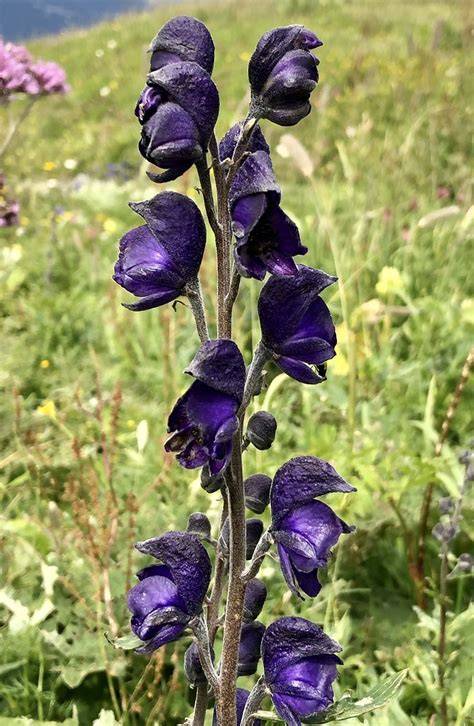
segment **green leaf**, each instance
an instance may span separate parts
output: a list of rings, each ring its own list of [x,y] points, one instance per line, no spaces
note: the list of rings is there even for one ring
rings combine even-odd
[[[327,723],[344,720],[357,717],[384,706],[395,696],[407,674],[408,670],[406,669],[387,678],[384,682],[378,684],[363,697],[357,700],[353,700],[350,694],[344,694],[340,700],[327,710],[314,716],[313,718],[305,720],[304,723],[312,724]]]
[[[128,634],[128,635],[115,638],[110,638],[106,632],[105,636],[110,644],[114,647],[118,649],[127,650],[131,650],[143,645],[143,641],[138,638],[137,636],[132,633]]]

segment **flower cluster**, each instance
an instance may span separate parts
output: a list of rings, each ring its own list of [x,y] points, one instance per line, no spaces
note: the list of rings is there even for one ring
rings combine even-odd
[[[64,70],[56,63],[39,60],[35,61],[25,47],[8,43],[4,43],[0,38],[0,100],[7,100],[15,94],[25,94],[29,96],[35,96],[67,93],[69,89]]]
[[[231,128],[218,143],[213,132],[219,109],[219,96],[211,76],[214,64],[214,44],[207,28],[195,18],[175,17],[158,32],[150,47],[150,72],[134,111],[141,126],[140,153],[160,171],[148,172],[154,182],[172,181],[195,165],[198,171],[208,219],[217,240],[217,336],[211,339],[198,278],[206,241],[206,225],[196,204],[180,193],[165,191],[147,201],[129,204],[145,223],[124,234],[112,279],[138,299],[124,305],[135,312],[159,307],[183,296],[189,300],[202,344],[184,372],[193,379],[169,413],[166,451],[174,453],[184,469],[201,469],[201,483],[206,492],[221,492],[224,501],[221,528],[214,539],[208,516],[197,511],[189,517],[187,532],[172,532],[137,544],[137,549],[159,561],[142,569],[128,597],[132,630],[139,642],[137,652],[148,654],[190,630],[195,638],[185,653],[185,673],[191,686],[199,689],[193,725],[203,726],[209,688],[215,700],[214,726],[237,726],[255,714],[264,695],[270,694],[277,713],[291,726],[325,711],[332,703],[341,647],[316,625],[299,617],[283,617],[266,627],[258,620],[267,596],[267,586],[256,576],[267,551],[275,545],[284,579],[293,595],[315,597],[320,592],[319,570],[326,567],[340,536],[353,530],[321,498],[331,494],[347,494],[356,490],[327,462],[313,456],[298,456],[281,465],[272,479],[265,474],[242,475],[242,451],[251,445],[263,452],[273,446],[278,425],[270,411],[255,411],[245,424],[248,405],[261,390],[264,364],[271,361],[296,381],[316,385],[326,380],[326,362],[336,355],[335,325],[321,294],[337,278],[294,260],[307,252],[296,225],[281,207],[281,192],[273,170],[269,147],[258,122],[264,118],[281,125],[294,125],[310,112],[310,96],[318,80],[318,61],[311,52],[322,44],[315,34],[300,25],[278,28],[263,35],[249,63],[251,98],[248,117]],[[262,339],[249,366],[231,335],[232,309],[242,277],[262,281],[269,274],[257,300]],[[254,675],[262,659],[264,674],[251,692],[236,686],[237,677]],[[245,518],[245,507],[260,516],[270,504],[271,522],[266,532],[259,516]],[[214,587],[208,594],[212,567],[206,547],[216,549]],[[224,617],[220,616],[219,606],[226,577],[229,583]],[[215,202],[209,169],[214,169],[217,198]],[[222,648],[213,648],[223,623]]]

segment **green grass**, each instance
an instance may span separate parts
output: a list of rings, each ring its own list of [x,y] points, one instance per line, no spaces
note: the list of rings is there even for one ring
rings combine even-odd
[[[468,51],[468,3],[260,1],[204,3],[192,12],[209,24],[217,49],[215,76],[222,97],[218,134],[245,113],[246,62],[262,32],[275,25],[302,21],[322,36],[321,79],[311,116],[292,130],[264,124],[283,191],[283,208],[298,221],[309,251],[307,263],[339,274],[339,289],[325,294],[339,329],[339,351],[324,385],[306,388],[269,370],[269,387],[256,404],[270,406],[279,423],[277,439],[270,452],[247,451],[244,470],[273,472],[289,456],[306,453],[329,459],[359,489],[356,496],[332,499],[335,507],[358,531],[339,546],[319,598],[301,604],[289,598],[274,560],[267,561],[262,572],[271,591],[264,619],[294,612],[323,623],[345,648],[338,693],[349,687],[361,694],[385,674],[407,667],[410,673],[398,701],[364,721],[368,724],[428,724],[438,701],[435,657],[438,544],[428,537],[427,572],[433,596],[425,616],[417,615],[406,541],[415,536],[423,489],[434,481],[437,495],[454,492],[462,474],[455,455],[468,441],[474,390],[469,383],[451,425],[443,456],[434,459],[434,444],[472,339],[474,319],[469,123],[472,110],[472,56]],[[101,709],[114,710],[124,724],[180,724],[191,709],[181,667],[182,642],[159,653],[139,684],[146,660],[113,650],[102,635],[116,626],[128,631],[124,595],[130,573],[140,564],[131,551],[133,541],[185,526],[190,511],[207,511],[217,526],[219,496],[203,494],[195,474],[180,469],[163,451],[167,411],[187,383],[181,373],[199,345],[187,309],[181,306],[135,315],[119,306],[125,295],[110,279],[120,235],[137,222],[126,202],[150,197],[158,188],[147,181],[137,149],[138,128],[132,111],[146,72],[146,46],[158,27],[171,15],[170,9],[123,17],[91,29],[30,43],[32,52],[65,65],[73,91],[69,96],[38,102],[4,168],[22,203],[22,227],[0,232],[1,310],[4,341],[0,373],[2,504],[0,527],[4,571],[0,615],[3,621],[0,708],[2,716],[61,721],[78,716],[80,725],[90,725]],[[450,583],[452,667],[449,683],[450,719],[459,726],[468,722],[469,654],[473,634],[467,606],[473,579]],[[238,301],[235,329],[247,362],[258,339],[257,283],[245,281]],[[292,158],[281,156],[281,136],[288,131],[303,143],[315,166],[312,179],[304,178]],[[214,290],[213,250],[210,236],[202,276],[208,303]],[[455,545],[456,554],[467,550],[473,533],[471,502]],[[192,172],[172,186],[199,199]],[[129,179],[110,177],[109,163],[124,163]],[[148,441],[138,448],[136,430],[140,421],[148,422]],[[30,618],[46,599],[53,603],[49,616]],[[444,218],[436,212],[451,205],[453,214]],[[387,280],[386,266],[398,270]],[[438,517],[434,506],[429,531]]]

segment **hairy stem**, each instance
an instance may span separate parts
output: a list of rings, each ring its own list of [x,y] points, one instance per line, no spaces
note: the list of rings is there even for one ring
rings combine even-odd
[[[30,113],[38,97],[31,97],[24,107],[22,112],[10,126],[8,131],[0,147],[0,161],[3,159],[10,145],[13,141],[20,127]]]
[[[197,278],[187,284],[185,290],[186,294],[191,306],[195,320],[198,334],[202,343],[209,339],[209,335],[205,310],[202,295],[201,287],[198,279]]]
[[[267,689],[263,675],[259,679],[250,693],[245,706],[241,721],[242,726],[252,726],[254,721],[253,716],[258,710],[263,699],[267,693]]]
[[[245,508],[243,480],[241,447],[242,431],[241,426],[233,441],[232,460],[226,478],[229,507],[230,539],[230,558],[229,583],[225,616],[224,631],[221,661],[221,673],[219,694],[216,700],[216,704],[219,722],[219,726],[236,726],[236,683],[243,607],[246,586],[242,578],[246,560],[246,541]]]
[[[243,574],[242,579],[247,583],[257,575],[265,557],[272,544],[273,540],[271,532],[268,529],[262,536],[255,550],[250,563],[248,567]]]
[[[243,415],[256,391],[259,390],[261,378],[265,364],[271,357],[271,352],[261,340],[256,349],[250,366],[247,372],[247,376],[245,386],[242,405],[240,411]]]
[[[211,650],[207,625],[203,617],[198,616],[190,622],[190,626],[195,636],[202,668],[210,685],[216,696],[219,690],[219,683],[217,674],[212,661]]]
[[[192,726],[204,726],[208,701],[208,694],[207,683],[198,686],[196,693],[192,723]]]

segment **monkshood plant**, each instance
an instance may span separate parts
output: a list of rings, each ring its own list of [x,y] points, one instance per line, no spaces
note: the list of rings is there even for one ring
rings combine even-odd
[[[326,566],[340,536],[353,530],[322,500],[328,495],[355,491],[329,463],[313,456],[296,457],[282,464],[272,479],[264,473],[244,477],[242,453],[249,445],[265,451],[272,445],[278,424],[269,412],[255,412],[246,423],[246,412],[254,396],[261,391],[264,367],[273,362],[290,377],[307,385],[321,384],[326,378],[326,362],[336,354],[336,329],[322,294],[337,279],[325,272],[302,265],[295,258],[306,253],[297,227],[281,207],[281,191],[274,175],[269,147],[258,124],[262,118],[283,126],[293,126],[310,113],[310,96],[318,81],[318,60],[311,52],[323,44],[314,33],[299,24],[275,29],[262,36],[249,63],[251,99],[247,116],[217,141],[214,130],[219,110],[219,94],[213,81],[214,45],[206,26],[192,17],[176,17],[165,25],[152,40],[150,73],[134,111],[141,125],[140,153],[159,170],[148,174],[157,183],[176,179],[194,165],[197,169],[208,222],[215,236],[217,272],[217,336],[211,339],[198,275],[206,242],[206,227],[198,206],[182,194],[165,191],[146,201],[129,205],[144,221],[122,237],[113,279],[137,299],[124,305],[135,312],[149,310],[183,297],[189,299],[201,344],[185,372],[192,380],[169,414],[166,451],[175,453],[178,464],[187,469],[200,469],[203,489],[222,494],[221,527],[214,537],[206,514],[192,513],[185,531],[169,532],[136,544],[138,551],[155,559],[137,573],[138,582],[128,593],[132,635],[116,639],[115,645],[146,655],[189,632],[195,636],[185,655],[185,673],[196,694],[194,713],[186,723],[203,726],[208,708],[214,708],[214,725],[260,724],[262,719],[284,720],[287,724],[320,723],[358,715],[384,704],[403,680],[401,673],[357,703],[347,696],[334,705],[333,683],[337,677],[341,647],[318,626],[300,617],[282,617],[266,627],[259,620],[268,591],[258,576],[263,559],[275,546],[285,581],[295,597],[316,597],[320,589],[318,571]],[[248,367],[232,335],[232,314],[242,276],[260,282],[268,275],[257,302],[262,336]],[[251,692],[238,687],[238,676],[256,674],[261,659],[264,671]],[[272,522],[266,531],[259,517],[246,518],[246,508],[259,516],[270,505]],[[276,713],[259,711],[264,698],[271,697]]]

